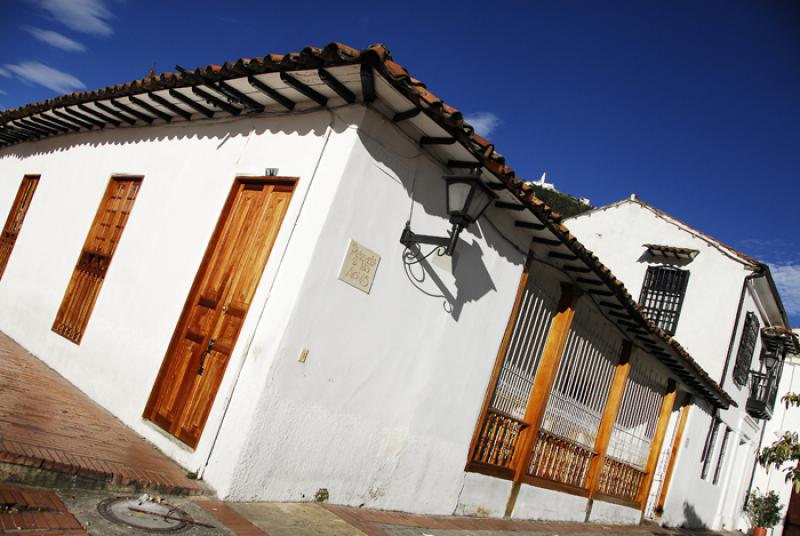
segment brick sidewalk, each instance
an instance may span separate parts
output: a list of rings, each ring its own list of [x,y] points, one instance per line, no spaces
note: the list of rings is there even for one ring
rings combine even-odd
[[[68,512],[64,504],[56,494],[52,491],[0,484],[0,533],[13,533],[31,536],[39,535],[46,536],[85,536],[86,534],[81,525],[73,515]]]
[[[4,334],[0,333],[0,462],[74,475],[91,480],[158,491],[163,493],[199,494],[205,492],[204,485],[185,477],[185,471],[59,375]]]

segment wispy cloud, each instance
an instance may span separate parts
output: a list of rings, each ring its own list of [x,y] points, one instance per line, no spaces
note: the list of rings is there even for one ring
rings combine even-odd
[[[112,13],[106,6],[104,0],[32,0],[47,12],[57,21],[74,30],[92,35],[107,36],[113,35],[114,31],[109,22],[113,17]]]
[[[8,78],[9,77],[11,77],[11,74],[5,69],[1,67],[0,68],[0,76]]]
[[[7,95],[7,92],[1,89],[0,90],[0,95]]]
[[[77,89],[85,89],[86,87],[79,79],[67,73],[58,70],[37,62],[24,62],[17,64],[5,64],[5,69],[13,73],[18,77],[28,82],[38,84],[60,93],[65,93]]]
[[[464,118],[465,121],[474,127],[475,131],[482,136],[490,136],[493,131],[500,125],[501,121],[497,115],[491,112],[477,112],[475,113],[466,115]]]
[[[86,50],[86,47],[80,43],[55,31],[45,30],[34,27],[24,27],[22,28],[39,40],[57,48],[67,51],[82,52]]]
[[[791,264],[787,265],[770,265],[770,270],[777,286],[787,313],[791,316],[800,315],[800,264]]]

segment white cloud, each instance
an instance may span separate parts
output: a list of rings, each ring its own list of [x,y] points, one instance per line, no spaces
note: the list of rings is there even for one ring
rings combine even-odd
[[[33,27],[25,27],[24,29],[37,39],[50,45],[63,50],[68,51],[82,52],[86,50],[86,47],[82,44],[54,31],[45,30]]]
[[[771,265],[770,269],[782,299],[785,309],[789,315],[800,315],[800,264],[789,264],[785,265]]]
[[[0,90],[0,95],[7,95],[7,92],[1,89]]]
[[[489,112],[477,112],[465,116],[464,120],[474,127],[475,131],[482,136],[487,137],[500,125],[501,121],[499,117],[493,113]]]
[[[23,62],[19,64],[5,64],[5,69],[12,72],[18,77],[28,82],[38,84],[60,93],[65,93],[77,89],[85,89],[86,87],[79,79],[71,75],[37,62]]]
[[[57,21],[74,30],[89,34],[104,36],[109,36],[114,33],[113,29],[107,22],[114,17],[103,0],[34,0],[40,7],[48,12]]]
[[[11,74],[5,69],[1,67],[0,68],[0,76],[5,77],[11,77]]]

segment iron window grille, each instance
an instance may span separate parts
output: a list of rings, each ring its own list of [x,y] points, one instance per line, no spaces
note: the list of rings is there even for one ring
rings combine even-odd
[[[701,479],[706,479],[710,468],[717,437],[721,423],[721,421],[715,417],[711,419],[712,421],[701,458],[702,463]]]
[[[723,466],[730,434],[731,434],[732,429],[726,426],[725,433],[724,433],[716,466],[713,479],[713,484],[717,484],[719,480]]]
[[[671,335],[675,333],[687,285],[690,272],[671,267],[650,266],[646,273],[639,301],[645,312],[656,324]]]
[[[752,312],[748,312],[745,321],[737,354],[733,375],[734,382],[739,386],[743,386],[747,384],[750,371],[756,343],[760,328],[760,324],[756,315]]]

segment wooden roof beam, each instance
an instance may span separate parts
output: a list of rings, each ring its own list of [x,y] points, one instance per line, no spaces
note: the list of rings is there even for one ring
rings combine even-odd
[[[271,99],[280,104],[289,111],[293,110],[296,104],[295,102],[279,93],[253,76],[248,76],[247,80],[250,84]]]
[[[207,108],[193,100],[181,92],[173,89],[169,89],[169,95],[178,100],[202,114],[209,118],[213,117],[215,112]]]
[[[224,81],[219,81],[212,84],[211,83],[207,84],[211,88],[225,95],[229,99],[235,101],[241,105],[256,112],[261,112],[265,109],[264,105],[253,99],[228,83]]]
[[[146,110],[150,113],[166,122],[171,122],[172,116],[161,111],[154,107],[150,104],[143,100],[135,96],[128,96],[129,100],[134,104]]]
[[[78,104],[77,107],[89,117],[94,117],[105,123],[109,123],[116,127],[120,127],[121,123],[115,119],[113,119],[93,109],[89,108],[83,104]]]
[[[135,125],[136,119],[130,117],[111,107],[106,105],[98,101],[94,101],[95,106],[104,112],[130,125]]]
[[[374,101],[377,95],[375,88],[374,73],[371,65],[362,62],[360,70],[360,75],[362,87],[363,101],[366,103],[370,103]]]
[[[501,209],[516,211],[523,211],[527,208],[522,204],[509,202],[499,200],[494,202],[494,206]],[[495,184],[500,184],[503,186],[500,182]]]
[[[62,125],[52,122],[48,121],[40,116],[30,116],[26,118],[34,124],[49,128],[55,130],[59,132],[69,132],[70,129]]]
[[[25,119],[16,119],[16,125],[22,128],[35,131],[47,136],[58,133],[58,131],[50,127],[46,127],[40,126]]]
[[[31,129],[35,131],[40,132],[44,135],[48,136],[53,134],[57,134],[61,131],[52,127],[39,125],[30,121],[22,119],[17,119],[17,124],[21,125],[26,128]]]
[[[173,103],[169,101],[157,94],[153,92],[148,93],[148,97],[155,102],[165,107],[165,108],[187,120],[191,120],[191,113],[177,106]]]
[[[110,99],[110,103],[115,107],[124,112],[136,118],[145,122],[149,125],[153,122],[155,118],[133,109],[126,105],[113,99]]]
[[[281,72],[280,77],[282,81],[300,93],[309,98],[321,106],[325,106],[327,104],[328,98],[286,72]]]
[[[590,273],[591,269],[587,267],[583,266],[565,265],[563,265],[562,268],[563,270],[568,272],[583,273]]]
[[[552,239],[536,236],[532,237],[532,242],[535,243],[550,246],[559,246],[563,244],[560,240]]]
[[[57,124],[63,127],[68,130],[79,131],[81,127],[78,125],[64,121],[52,116],[41,113],[39,117],[42,119],[52,123]]]
[[[547,227],[544,224],[519,220],[516,220],[514,223],[515,227],[532,230],[543,230]]]
[[[577,255],[571,254],[567,254],[555,251],[551,251],[547,253],[549,257],[564,260],[573,261],[578,259]],[[608,295],[613,295],[612,293]]]
[[[351,104],[355,102],[356,98],[355,94],[328,71],[322,68],[318,68],[318,74],[321,80],[332,90],[348,103]]]
[[[54,115],[63,120],[76,124],[85,129],[90,130],[95,126],[92,123],[85,121],[78,117],[74,117],[77,112],[72,111],[65,107],[63,108],[63,112],[55,109],[51,110]]]
[[[450,145],[456,143],[457,139],[450,137],[440,137],[422,136],[419,141],[419,145]]]
[[[204,99],[208,103],[234,116],[238,116],[242,110],[212,95],[196,86],[192,86],[191,91],[196,95]]]
[[[461,161],[455,160],[448,160],[447,167],[453,169],[473,169],[481,166],[480,162]],[[410,113],[408,112],[400,112],[403,113]]]
[[[410,110],[406,111],[400,112],[395,113],[392,122],[396,123],[416,117],[421,111],[421,108],[415,107]],[[449,164],[454,161],[448,161],[448,167],[457,167]],[[471,164],[471,168],[477,166],[478,164]]]

